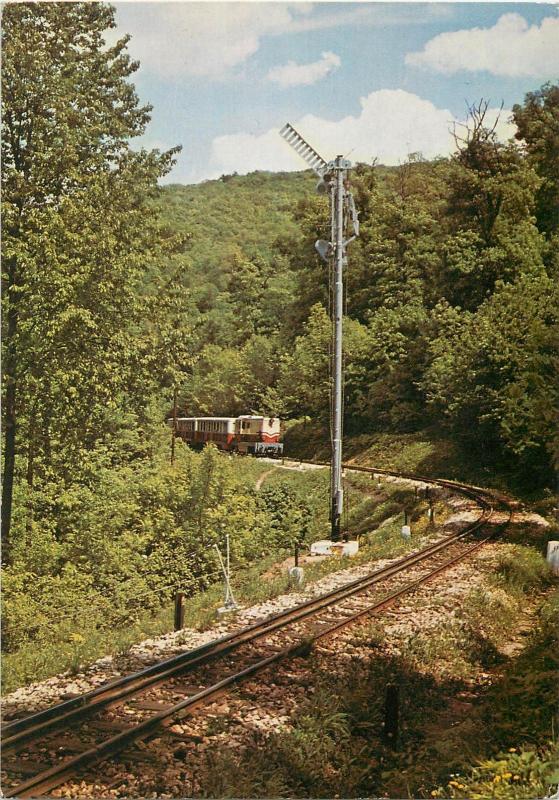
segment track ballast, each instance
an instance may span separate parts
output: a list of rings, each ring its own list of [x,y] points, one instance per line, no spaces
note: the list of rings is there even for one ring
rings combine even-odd
[[[409,473],[346,465],[348,470],[403,478],[449,489],[474,500],[481,510],[478,519],[461,532],[451,534],[418,552],[412,553],[343,586],[194,649],[113,681],[85,694],[8,724],[2,729],[4,796],[21,798],[42,795],[72,778],[83,775],[96,765],[207,705],[239,683],[272,666],[306,651],[313,642],[335,634],[343,628],[367,616],[378,612],[469,556],[497,534],[511,519],[514,504],[507,498],[487,490],[453,481],[427,478]],[[484,533],[496,512],[504,510],[508,519]]]

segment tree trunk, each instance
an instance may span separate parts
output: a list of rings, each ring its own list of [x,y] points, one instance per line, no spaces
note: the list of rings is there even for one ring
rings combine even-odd
[[[4,361],[4,373],[6,385],[4,408],[5,450],[2,486],[2,516],[1,523],[2,563],[7,566],[11,560],[11,528],[16,446],[16,405],[17,385],[16,366],[17,362],[15,337],[17,329],[18,314],[10,290],[14,286],[16,266],[14,260],[8,265],[8,285],[7,289],[9,306],[7,313],[7,328],[5,340],[6,346]]]
[[[2,563],[7,566],[10,562],[10,540],[15,462],[16,442],[16,388],[15,363],[15,351],[13,341],[7,348],[13,352],[7,352],[4,365],[6,385],[5,402],[4,408],[5,412],[4,419],[5,434],[4,463],[2,487],[2,511],[1,530],[2,552]],[[9,314],[8,325],[9,331],[12,314]],[[8,342],[10,337],[8,333]]]

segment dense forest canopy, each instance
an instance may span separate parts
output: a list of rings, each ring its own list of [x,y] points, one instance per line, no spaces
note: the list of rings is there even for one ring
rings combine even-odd
[[[468,126],[456,131],[456,152],[452,158],[426,161],[416,154],[398,168],[358,164],[351,177],[361,218],[361,237],[352,247],[346,279],[346,429],[349,433],[376,430],[410,431],[435,423],[483,453],[500,452],[538,481],[550,476],[557,404],[556,380],[558,237],[557,220],[559,103],[558,88],[547,84],[513,109],[519,140],[503,143],[485,121],[486,103],[471,108]],[[327,268],[314,252],[314,240],[327,235],[327,200],[312,192],[313,174],[274,175],[257,172],[247,176],[230,176],[195,187],[166,187],[160,201],[163,218],[192,236],[183,283],[194,299],[198,315],[194,325],[197,356],[179,383],[180,409],[188,414],[235,414],[255,408],[290,417],[308,416],[326,423],[329,409],[329,297]]]

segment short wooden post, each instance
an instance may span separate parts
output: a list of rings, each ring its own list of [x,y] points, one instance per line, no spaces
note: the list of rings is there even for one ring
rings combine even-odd
[[[299,543],[295,543],[294,554],[294,566],[297,567],[299,566]]]
[[[181,630],[184,626],[184,620],[185,612],[184,599],[185,597],[183,592],[176,592],[175,599],[174,626],[174,630],[177,631]]]
[[[383,736],[384,742],[394,748],[397,743],[399,727],[399,687],[395,684],[389,684],[386,689],[384,716]]]

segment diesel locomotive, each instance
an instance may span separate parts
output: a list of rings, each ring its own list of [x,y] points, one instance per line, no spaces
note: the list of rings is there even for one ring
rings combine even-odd
[[[283,444],[280,440],[281,432],[281,423],[279,418],[253,415],[244,415],[237,417],[177,417],[175,434],[192,446],[202,446],[208,442],[212,442],[220,449],[230,452],[260,456],[282,457],[283,451]],[[172,418],[169,423],[173,425]]]

